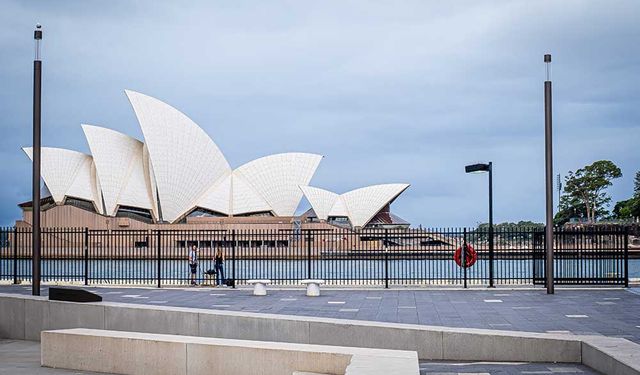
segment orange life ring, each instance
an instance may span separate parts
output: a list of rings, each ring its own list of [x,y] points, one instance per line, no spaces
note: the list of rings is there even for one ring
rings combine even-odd
[[[467,244],[466,246],[465,259],[465,268],[471,267],[476,263],[477,259],[477,253],[472,246]],[[462,267],[462,247],[459,247],[455,252],[454,256],[454,260],[458,266]]]

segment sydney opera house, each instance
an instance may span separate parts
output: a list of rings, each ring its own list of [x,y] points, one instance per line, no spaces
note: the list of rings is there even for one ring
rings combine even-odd
[[[392,227],[408,227],[409,223],[390,212],[390,204],[410,185],[399,183],[369,186],[339,194],[309,185],[323,157],[316,154],[295,152],[270,155],[249,162],[233,169],[217,145],[201,128],[183,113],[158,99],[127,89],[126,94],[138,119],[144,138],[144,142],[110,129],[91,125],[82,125],[91,155],[61,148],[43,147],[41,156],[42,174],[47,194],[42,201],[42,225],[48,227],[88,227],[92,229],[143,229],[161,226],[187,226],[191,228],[216,228],[242,225],[258,228],[277,228],[298,226],[351,228]],[[19,204],[23,211],[22,225],[28,225],[31,220],[31,201]],[[312,208],[300,215],[295,214],[304,196]],[[31,158],[32,148],[24,148],[25,153]]]

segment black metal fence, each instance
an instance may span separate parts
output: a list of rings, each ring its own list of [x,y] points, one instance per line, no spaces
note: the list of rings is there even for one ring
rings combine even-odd
[[[497,284],[544,284],[544,233],[542,229],[494,230],[494,251],[489,251],[488,232],[471,229],[413,229],[352,231],[347,229],[313,230],[92,230],[85,228],[44,228],[42,232],[42,281],[93,284],[124,284],[183,285],[189,283],[188,250],[194,243],[199,249],[198,282],[210,282],[204,272],[214,268],[214,254],[218,248],[225,254],[224,275],[241,285],[251,279],[268,279],[277,284],[293,284],[303,279],[323,279],[329,284],[352,285],[477,285],[489,284],[491,279]],[[622,230],[614,229],[581,231],[556,229],[555,234],[555,281],[559,284],[628,284],[628,255],[627,234]],[[31,280],[31,232],[29,228],[0,228],[0,279],[16,283]]]

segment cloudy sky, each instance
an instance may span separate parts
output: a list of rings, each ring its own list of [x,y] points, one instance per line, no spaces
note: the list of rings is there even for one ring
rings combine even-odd
[[[43,144],[88,152],[80,123],[106,126],[141,139],[142,135],[123,90],[128,88],[154,96],[180,109],[209,133],[234,167],[261,156],[285,151],[305,151],[326,155],[311,184],[338,192],[376,183],[407,182],[412,186],[393,204],[393,211],[417,225],[432,226],[463,226],[487,220],[487,176],[464,174],[464,164],[479,161],[494,161],[495,221],[544,220],[543,54],[553,54],[555,173],[565,173],[600,159],[610,159],[622,168],[624,176],[610,189],[615,201],[631,196],[633,175],[640,167],[640,1],[458,1],[454,3],[430,1],[211,1],[170,2],[154,1],[3,1],[0,18],[0,224],[8,225],[21,216],[16,204],[30,199],[31,164],[20,148],[31,144],[33,25],[43,23]]]

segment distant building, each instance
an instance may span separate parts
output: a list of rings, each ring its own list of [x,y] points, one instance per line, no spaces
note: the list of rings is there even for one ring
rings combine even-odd
[[[390,204],[408,188],[409,184],[387,184],[370,186],[339,194],[308,185],[323,157],[317,154],[293,152],[266,156],[232,169],[220,149],[202,129],[184,114],[162,101],[140,93],[125,90],[143,131],[144,142],[110,129],[91,125],[81,125],[92,155],[66,149],[42,147],[42,176],[49,194],[43,198],[42,225],[52,227],[88,227],[96,229],[112,229],[121,228],[140,229],[187,224],[200,228],[247,226],[263,228],[287,227],[366,228],[407,228],[410,224],[390,212]],[[24,226],[31,222],[31,201],[21,204]],[[313,208],[299,217],[295,213],[304,195]],[[32,148],[24,148],[25,153],[32,158]]]

